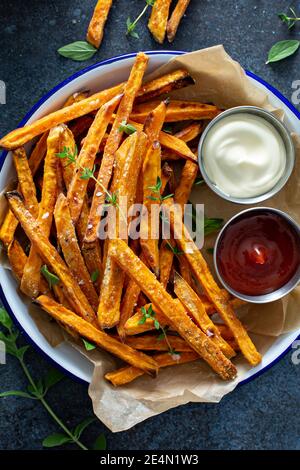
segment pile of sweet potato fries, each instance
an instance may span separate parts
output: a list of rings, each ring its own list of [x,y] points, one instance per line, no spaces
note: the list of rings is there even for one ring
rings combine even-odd
[[[149,0],[147,3],[152,6],[152,10],[148,24],[148,27],[154,38],[158,42],[162,44],[164,41],[166,33],[169,42],[172,42],[174,39],[181,20],[184,15],[191,0],[178,0],[174,9],[169,19],[169,16],[172,0]],[[93,13],[87,32],[87,41],[98,49],[100,47],[103,37],[105,24],[112,6],[113,0],[98,0]]]
[[[10,133],[0,140],[1,147],[11,150],[18,180],[16,189],[6,193],[9,207],[0,231],[0,238],[6,249],[13,273],[19,282],[21,291],[36,302],[78,341],[84,339],[122,359],[127,365],[122,369],[107,373],[105,377],[115,385],[126,384],[145,373],[156,375],[159,368],[188,362],[203,358],[223,380],[236,378],[236,368],[230,360],[240,351],[251,365],[258,365],[261,357],[234,311],[242,304],[217,285],[205,261],[186,228],[177,234],[183,215],[178,209],[187,203],[198,172],[197,159],[194,152],[204,123],[216,116],[221,111],[214,105],[165,99],[172,90],[193,85],[193,79],[186,70],[177,70],[144,84],[148,58],[144,53],[138,53],[127,81],[87,97],[87,92],[72,95],[62,108]],[[154,221],[141,218],[140,239],[132,239],[128,230],[123,240],[119,236],[101,240],[97,235],[105,207],[114,207],[119,218],[123,216],[119,202],[125,195],[128,207],[137,201],[150,211],[152,205],[158,201],[170,223],[171,237],[167,240],[161,237],[161,223],[156,228],[160,236],[156,238],[147,237],[147,226]],[[181,162],[183,166],[178,182],[172,166]],[[34,139],[31,153],[27,157],[24,145]],[[212,321],[213,313],[219,314],[219,323]],[[170,123],[174,131],[166,130],[166,123]]]

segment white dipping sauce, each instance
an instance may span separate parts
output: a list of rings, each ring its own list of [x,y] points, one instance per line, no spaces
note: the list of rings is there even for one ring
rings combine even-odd
[[[204,140],[202,154],[203,161],[206,172],[211,181],[221,190],[228,195],[240,198],[254,197],[265,193],[274,187],[284,173],[286,162],[286,151],[284,143],[278,131],[273,125],[263,118],[252,114],[238,113],[225,117],[211,127]]]

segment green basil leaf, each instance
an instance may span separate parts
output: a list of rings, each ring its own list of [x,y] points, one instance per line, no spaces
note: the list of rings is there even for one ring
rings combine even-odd
[[[53,368],[48,371],[44,379],[44,385],[47,390],[55,385],[59,382],[64,378],[64,375],[58,370]]]
[[[1,324],[6,328],[9,330],[12,328],[13,324],[11,319],[9,316],[7,311],[2,307],[0,309],[0,324]]]
[[[99,271],[97,268],[91,275],[91,280],[92,282],[96,282],[98,280],[99,276]]]
[[[33,399],[33,397],[29,394],[25,392],[16,390],[10,390],[12,391],[8,391],[0,393],[0,398],[2,398],[10,396],[16,396],[20,397]]]
[[[84,344],[86,350],[89,351],[93,350],[97,347],[95,345],[86,340],[87,339],[82,338],[82,340]]]
[[[93,449],[96,450],[106,450],[106,439],[104,434],[103,433],[99,435],[94,444]]]
[[[73,433],[77,439],[79,439],[84,430],[92,423],[96,420],[94,417],[89,417],[84,420],[75,427]]]
[[[48,282],[50,288],[54,285],[58,284],[60,281],[59,277],[49,271],[46,265],[43,265],[41,269],[41,273],[43,274],[45,278]]]
[[[23,359],[26,352],[29,348],[29,346],[27,345],[17,349],[16,354],[19,359]]]
[[[64,57],[71,59],[75,61],[82,61],[90,59],[97,51],[97,49],[86,41],[77,41],[72,43],[71,43],[62,47],[57,50],[58,53]]]
[[[65,434],[59,433],[55,433],[51,435],[50,435],[43,440],[42,445],[45,447],[49,448],[63,445],[64,444],[70,442],[72,442],[71,438]]]
[[[280,41],[273,45],[269,52],[268,57],[266,64],[282,60],[290,56],[296,52],[300,45],[300,41],[296,40],[283,40],[285,41]]]

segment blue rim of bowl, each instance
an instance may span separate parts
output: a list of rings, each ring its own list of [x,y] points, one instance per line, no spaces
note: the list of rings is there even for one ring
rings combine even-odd
[[[22,127],[39,108],[45,102],[55,93],[77,78],[94,69],[136,56],[137,52],[117,56],[98,62],[79,71],[73,74],[53,88],[47,93],[35,104],[19,123],[17,127]],[[84,384],[89,384],[87,381],[75,375],[52,358],[37,345],[24,329],[15,316],[6,298],[0,280],[0,298],[3,304],[16,324],[30,344],[49,362],[68,376]],[[261,84],[270,91],[287,106],[294,115],[300,120],[300,113],[278,90],[255,74],[247,70],[245,74]],[[280,355],[269,364],[259,371],[255,373],[250,377],[240,382],[238,386],[243,385],[253,380],[263,374],[277,363],[290,351],[292,344],[280,354]],[[148,56],[163,55],[171,55],[178,56],[187,53],[186,51],[159,50],[155,51],[144,51]],[[3,151],[0,158],[0,171],[1,171],[8,152],[9,151]],[[298,339],[300,338],[299,334]]]

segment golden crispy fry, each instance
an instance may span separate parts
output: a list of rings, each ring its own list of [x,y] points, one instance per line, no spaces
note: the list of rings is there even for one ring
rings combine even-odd
[[[199,135],[202,131],[203,127],[201,123],[196,122],[191,124],[190,124],[172,136],[174,137],[181,140],[186,143],[191,141],[197,137],[199,136]],[[181,156],[177,154],[168,149],[164,149],[162,156],[162,160],[178,160]]]
[[[139,297],[141,293],[140,287],[136,284],[134,280],[128,279],[127,285],[125,291],[121,304],[120,311],[120,319],[117,328],[118,333],[120,338],[123,339],[126,337],[125,325],[127,321],[133,314],[134,309],[138,302]],[[142,261],[146,264],[146,260],[142,252],[139,256]],[[131,248],[137,255],[137,249],[135,250],[133,246],[134,239],[131,244]],[[137,239],[138,245],[138,249],[141,245]]]
[[[101,258],[101,248],[98,240],[96,241],[94,247],[90,246],[86,247],[83,243],[85,233],[88,221],[89,211],[87,199],[85,195],[83,202],[79,218],[76,226],[76,230],[79,242],[82,247],[81,250],[86,266],[91,276],[98,273],[97,278],[94,283],[95,287],[98,293],[103,272],[103,268]],[[72,132],[65,125],[64,131],[61,136],[60,147],[60,152],[62,152],[65,147],[70,149],[70,153],[74,154],[75,148],[75,141]],[[72,163],[60,158],[60,162],[62,166],[64,180],[67,189],[68,189],[72,180],[75,168],[75,163]]]
[[[163,101],[158,104],[158,106],[151,111],[146,118],[144,125],[144,129],[143,129],[147,136],[149,141],[149,146],[153,145],[157,141],[159,140],[159,135],[162,129],[165,119],[168,105],[166,101]]]
[[[42,161],[43,161],[47,151],[47,141],[49,132],[47,131],[40,137],[33,149],[29,158],[29,166],[31,170],[33,177],[36,173],[40,166]]]
[[[81,178],[83,169],[93,170],[95,160],[98,149],[109,123],[114,110],[120,101],[122,95],[118,95],[111,100],[103,105],[99,110],[91,126],[85,139],[84,144],[77,158],[78,160],[78,165],[74,172],[74,174],[68,189],[67,197],[73,222],[75,224],[78,220],[81,210],[88,183],[88,179]]]
[[[167,162],[166,162],[162,165],[161,174],[161,192],[160,190],[161,195],[163,195],[167,185],[174,177],[173,169],[171,168]]]
[[[146,351],[150,350],[153,351],[169,351],[169,346],[177,352],[194,352],[190,347],[183,339],[178,336],[172,335],[167,335],[167,342],[164,336],[162,339],[160,336],[151,334],[149,335],[143,335],[135,337],[127,337],[125,343],[134,348],[134,349]]]
[[[8,209],[3,222],[0,229],[0,239],[3,244],[7,248],[13,240],[15,231],[18,225],[18,221],[15,217],[10,209]]]
[[[213,342],[218,345],[226,356],[230,358],[234,356],[235,354],[231,347],[230,347],[222,337],[216,325],[215,325],[207,314],[205,309],[201,301],[197,295],[185,280],[177,273],[175,273],[174,291],[177,296],[196,322],[200,327],[204,333],[210,337]]]
[[[31,124],[11,132],[6,136],[0,140],[0,146],[9,149],[17,148],[29,141],[36,136],[41,134],[53,127],[59,124],[67,122],[90,113],[100,108],[106,102],[118,94],[123,92],[124,88],[124,82],[110,89],[101,91],[87,98],[80,103],[76,103],[59,111],[55,111]],[[189,75],[187,71],[185,78],[183,71],[177,70],[147,83],[138,91],[137,96],[138,100],[148,99],[149,97],[154,98],[167,91],[191,84],[192,79],[188,79]],[[170,90],[165,87],[170,85]],[[182,74],[183,80],[179,79]],[[177,81],[178,86],[175,85]]]
[[[39,119],[33,123],[27,125],[22,128],[16,129],[0,140],[0,146],[10,150],[21,146],[35,137],[58,125],[69,121],[89,113],[100,108],[105,103],[118,94],[122,93],[124,85],[121,84],[111,88],[97,93],[79,102],[77,102],[68,107],[57,110]]]
[[[25,264],[26,264],[27,258],[27,257],[23,249],[17,240],[14,239],[9,246],[7,252],[10,265],[14,274],[16,278],[20,281],[22,277]]]
[[[44,133],[35,146],[28,160],[29,167],[31,171],[33,178],[37,171],[45,155],[47,146],[47,141],[48,133]],[[0,231],[0,239],[6,247],[12,242],[14,235],[16,229],[18,225],[18,221],[17,220],[9,209],[8,209],[7,213],[1,226]],[[17,190],[20,191],[20,186],[18,186]]]
[[[140,368],[129,366],[122,368],[105,374],[105,378],[111,382],[115,386],[124,385],[145,374]],[[153,356],[159,367],[160,368],[182,364],[194,361],[199,359],[199,355],[194,352],[183,352],[180,354],[172,355],[168,353],[159,354]]]
[[[97,233],[98,227],[101,217],[101,207],[105,201],[106,195],[104,189],[107,190],[112,176],[115,154],[120,144],[123,134],[120,128],[123,122],[127,123],[133,105],[134,99],[141,85],[142,81],[148,62],[148,57],[143,53],[139,53],[137,56],[124,89],[124,94],[119,106],[109,137],[106,144],[97,179],[102,185],[96,185],[93,197],[89,219],[88,226],[85,237],[85,242],[90,243],[94,242],[97,238]],[[99,197],[99,191],[102,193]]]
[[[77,240],[74,226],[71,219],[70,210],[65,196],[61,193],[58,198],[55,206],[54,215],[57,233],[57,237],[66,262],[69,267],[71,272],[81,288],[95,312],[97,311],[98,303],[98,297],[83,259],[81,253]]]
[[[139,91],[135,100],[135,103],[143,102],[158,96],[158,95],[170,93],[171,91],[189,86],[194,84],[194,80],[186,70],[182,69],[178,69],[171,72],[162,76],[162,77],[155,79],[142,85]]]
[[[17,218],[26,234],[36,249],[47,265],[49,265],[62,282],[70,299],[76,307],[76,312],[88,321],[96,325],[97,325],[96,318],[92,308],[66,265],[61,258],[55,249],[41,231],[38,223],[31,215],[24,205],[20,194],[14,191],[6,193],[6,194],[10,207]]]
[[[211,119],[218,115],[220,111],[216,106],[212,105],[195,102],[175,100],[171,100],[168,106],[165,119],[165,122],[175,122],[189,120],[198,120]],[[130,117],[130,119],[139,123],[144,123],[149,113],[160,103],[156,100],[155,100],[135,105]]]
[[[83,91],[79,92],[76,92],[69,96],[65,102],[63,107],[65,108],[72,105],[73,104],[81,101],[85,99],[89,96],[89,91]]]
[[[190,0],[178,0],[177,3],[167,24],[167,37],[169,42],[172,42],[174,39],[180,22],[185,13],[186,10],[190,2]]]
[[[119,341],[94,327],[89,323],[61,305],[46,296],[42,295],[37,298],[36,301],[39,305],[55,319],[65,325],[72,328],[75,331],[81,336],[96,344],[96,345],[118,357],[128,363],[134,366],[137,366],[146,372],[156,375],[158,366],[155,360],[143,353],[137,351]]]
[[[150,188],[152,188],[156,186],[161,177],[161,149],[159,144],[156,140],[152,145],[147,152],[143,166],[143,212],[140,225],[140,242],[143,253],[148,264],[155,273],[158,278],[159,274],[159,251],[158,247],[159,235],[159,226],[155,225],[154,220],[158,220],[153,209],[159,207],[160,201],[159,197],[160,193]]]
[[[197,174],[198,168],[197,164],[190,161],[186,161],[181,176],[179,183],[175,190],[175,195],[174,195],[176,203],[180,204],[183,210],[184,206],[188,201],[193,184],[195,180]],[[167,286],[172,269],[173,262],[174,256],[174,251],[171,247],[176,248],[176,243],[172,240],[163,240],[160,250],[160,269],[162,270],[160,276],[160,280],[165,287]]]
[[[151,272],[123,241],[118,239],[112,241],[111,255],[128,275],[134,279],[144,293],[155,306],[159,304],[159,308],[170,324],[203,359],[208,362],[215,371],[225,380],[231,379],[236,376],[236,368],[214,343],[199,329],[187,315],[183,306],[175,302]]]
[[[164,206],[169,218],[171,227],[174,232],[174,236],[177,244],[183,252],[189,263],[196,280],[201,284],[207,296],[214,306],[224,322],[231,329],[238,344],[243,354],[251,365],[257,365],[261,360],[261,356],[256,349],[242,324],[236,316],[228,300],[215,281],[201,253],[196,246],[187,230],[181,222],[181,215],[175,205],[172,208],[173,202],[170,198],[164,201]],[[181,229],[177,229],[183,227],[181,235]]]
[[[174,135],[185,142],[189,142],[193,140],[200,135],[203,129],[203,126],[201,122],[193,122],[182,129],[176,133]]]
[[[189,199],[191,191],[197,176],[198,170],[198,165],[190,161],[186,161],[182,171],[180,179],[177,188],[176,188],[174,197],[176,204],[180,204],[182,211],[184,211],[184,207],[187,203]]]
[[[191,151],[184,141],[174,136],[163,131],[161,131],[159,135],[159,141],[161,145],[175,154],[182,158],[196,162],[197,162],[197,158],[195,154]],[[143,125],[134,121],[129,119],[129,123],[133,125],[137,130],[143,130]]]
[[[140,334],[145,332],[150,331],[155,329],[154,322],[153,318],[147,318],[145,322],[143,320],[143,313],[139,307],[139,310],[127,320],[124,326],[125,334],[130,336]],[[154,309],[155,313],[155,317],[159,322],[162,327],[167,326],[168,322],[167,320],[160,310],[155,306]],[[142,306],[147,310],[153,304],[146,304]]]
[[[125,327],[126,322],[132,315],[134,308],[137,303],[140,292],[140,287],[131,279],[129,279],[121,305],[120,310],[120,320],[117,329],[120,338],[124,338],[126,334]]]
[[[112,5],[112,0],[98,0],[91,19],[88,29],[86,38],[88,42],[97,48],[99,48],[102,41],[104,32],[104,28],[110,9]]]
[[[62,130],[62,126],[57,126],[50,131],[47,141],[47,154],[45,158],[43,184],[41,200],[39,207],[39,211],[37,221],[45,237],[49,238],[53,217],[53,213],[57,195],[57,166],[58,161],[57,154],[59,151],[59,142]],[[27,295],[32,298],[36,297],[39,293],[39,288],[41,276],[40,270],[42,265],[42,261],[37,251],[34,247],[31,247],[28,259],[24,271],[21,283],[21,290]]]
[[[127,320],[124,326],[124,330],[126,335],[135,335],[149,331],[155,330],[154,322],[152,318],[147,318],[146,323],[140,323],[143,316],[142,312],[139,310]],[[216,312],[216,308],[209,302],[206,296],[203,295],[199,297],[205,308],[206,312],[210,315]],[[161,312],[155,306],[156,318],[162,326],[167,326],[168,322]],[[236,304],[238,299],[234,299],[229,301],[232,308],[237,308],[241,306]],[[228,334],[223,338],[227,341],[233,338],[232,332],[230,338]],[[230,332],[229,328],[225,325],[217,325],[220,330],[220,326],[224,326],[227,330],[227,332]],[[150,305],[149,304],[144,305],[147,310]],[[179,258],[180,260],[184,257],[180,256]],[[223,328],[221,331],[223,337]],[[235,347],[234,349],[236,350],[240,349]]]
[[[92,116],[90,115],[85,115],[81,117],[70,123],[69,126],[70,129],[76,139],[78,138],[87,132],[94,120]]]
[[[173,263],[174,254],[172,250],[176,245],[173,240],[163,240],[161,244],[159,254],[160,270],[160,281],[165,288],[166,288],[169,281]]]
[[[26,207],[27,207],[34,217],[37,217],[38,213],[38,203],[36,195],[36,189],[28,162],[27,156],[23,147],[13,150],[13,159],[18,179],[19,187],[22,193]]]
[[[155,40],[161,44],[163,43],[165,36],[171,2],[173,0],[156,0],[153,6],[150,18],[148,23],[148,27],[153,36]]]
[[[141,222],[140,234],[140,242],[142,250],[146,260],[158,277],[159,274],[159,260],[158,237],[159,227],[153,227],[152,212],[152,208],[159,203],[159,193],[153,192],[152,188],[156,186],[158,181],[161,181],[161,151],[158,140],[165,118],[167,107],[166,102],[161,102],[148,116],[144,125],[144,131],[148,137],[149,145],[148,151],[143,166],[143,205],[147,212],[147,216],[143,215]]]
[[[126,224],[126,235],[127,233],[127,217],[124,222],[123,218],[132,204],[136,193],[137,180],[144,156],[147,142],[147,138],[145,134],[141,132],[136,132],[126,139],[127,152],[123,155],[124,161],[120,162],[122,156],[117,157],[116,182],[113,183],[114,191],[117,191],[119,204],[116,208],[117,218],[117,234],[119,234],[118,230],[119,220]],[[110,252],[111,240],[108,243],[108,250],[100,293],[100,301],[98,309],[98,321],[101,328],[110,328],[114,326],[119,322],[120,316],[120,305],[124,279],[124,274],[116,262],[111,259]],[[125,205],[121,198],[126,198]],[[118,164],[121,164],[119,169]]]

